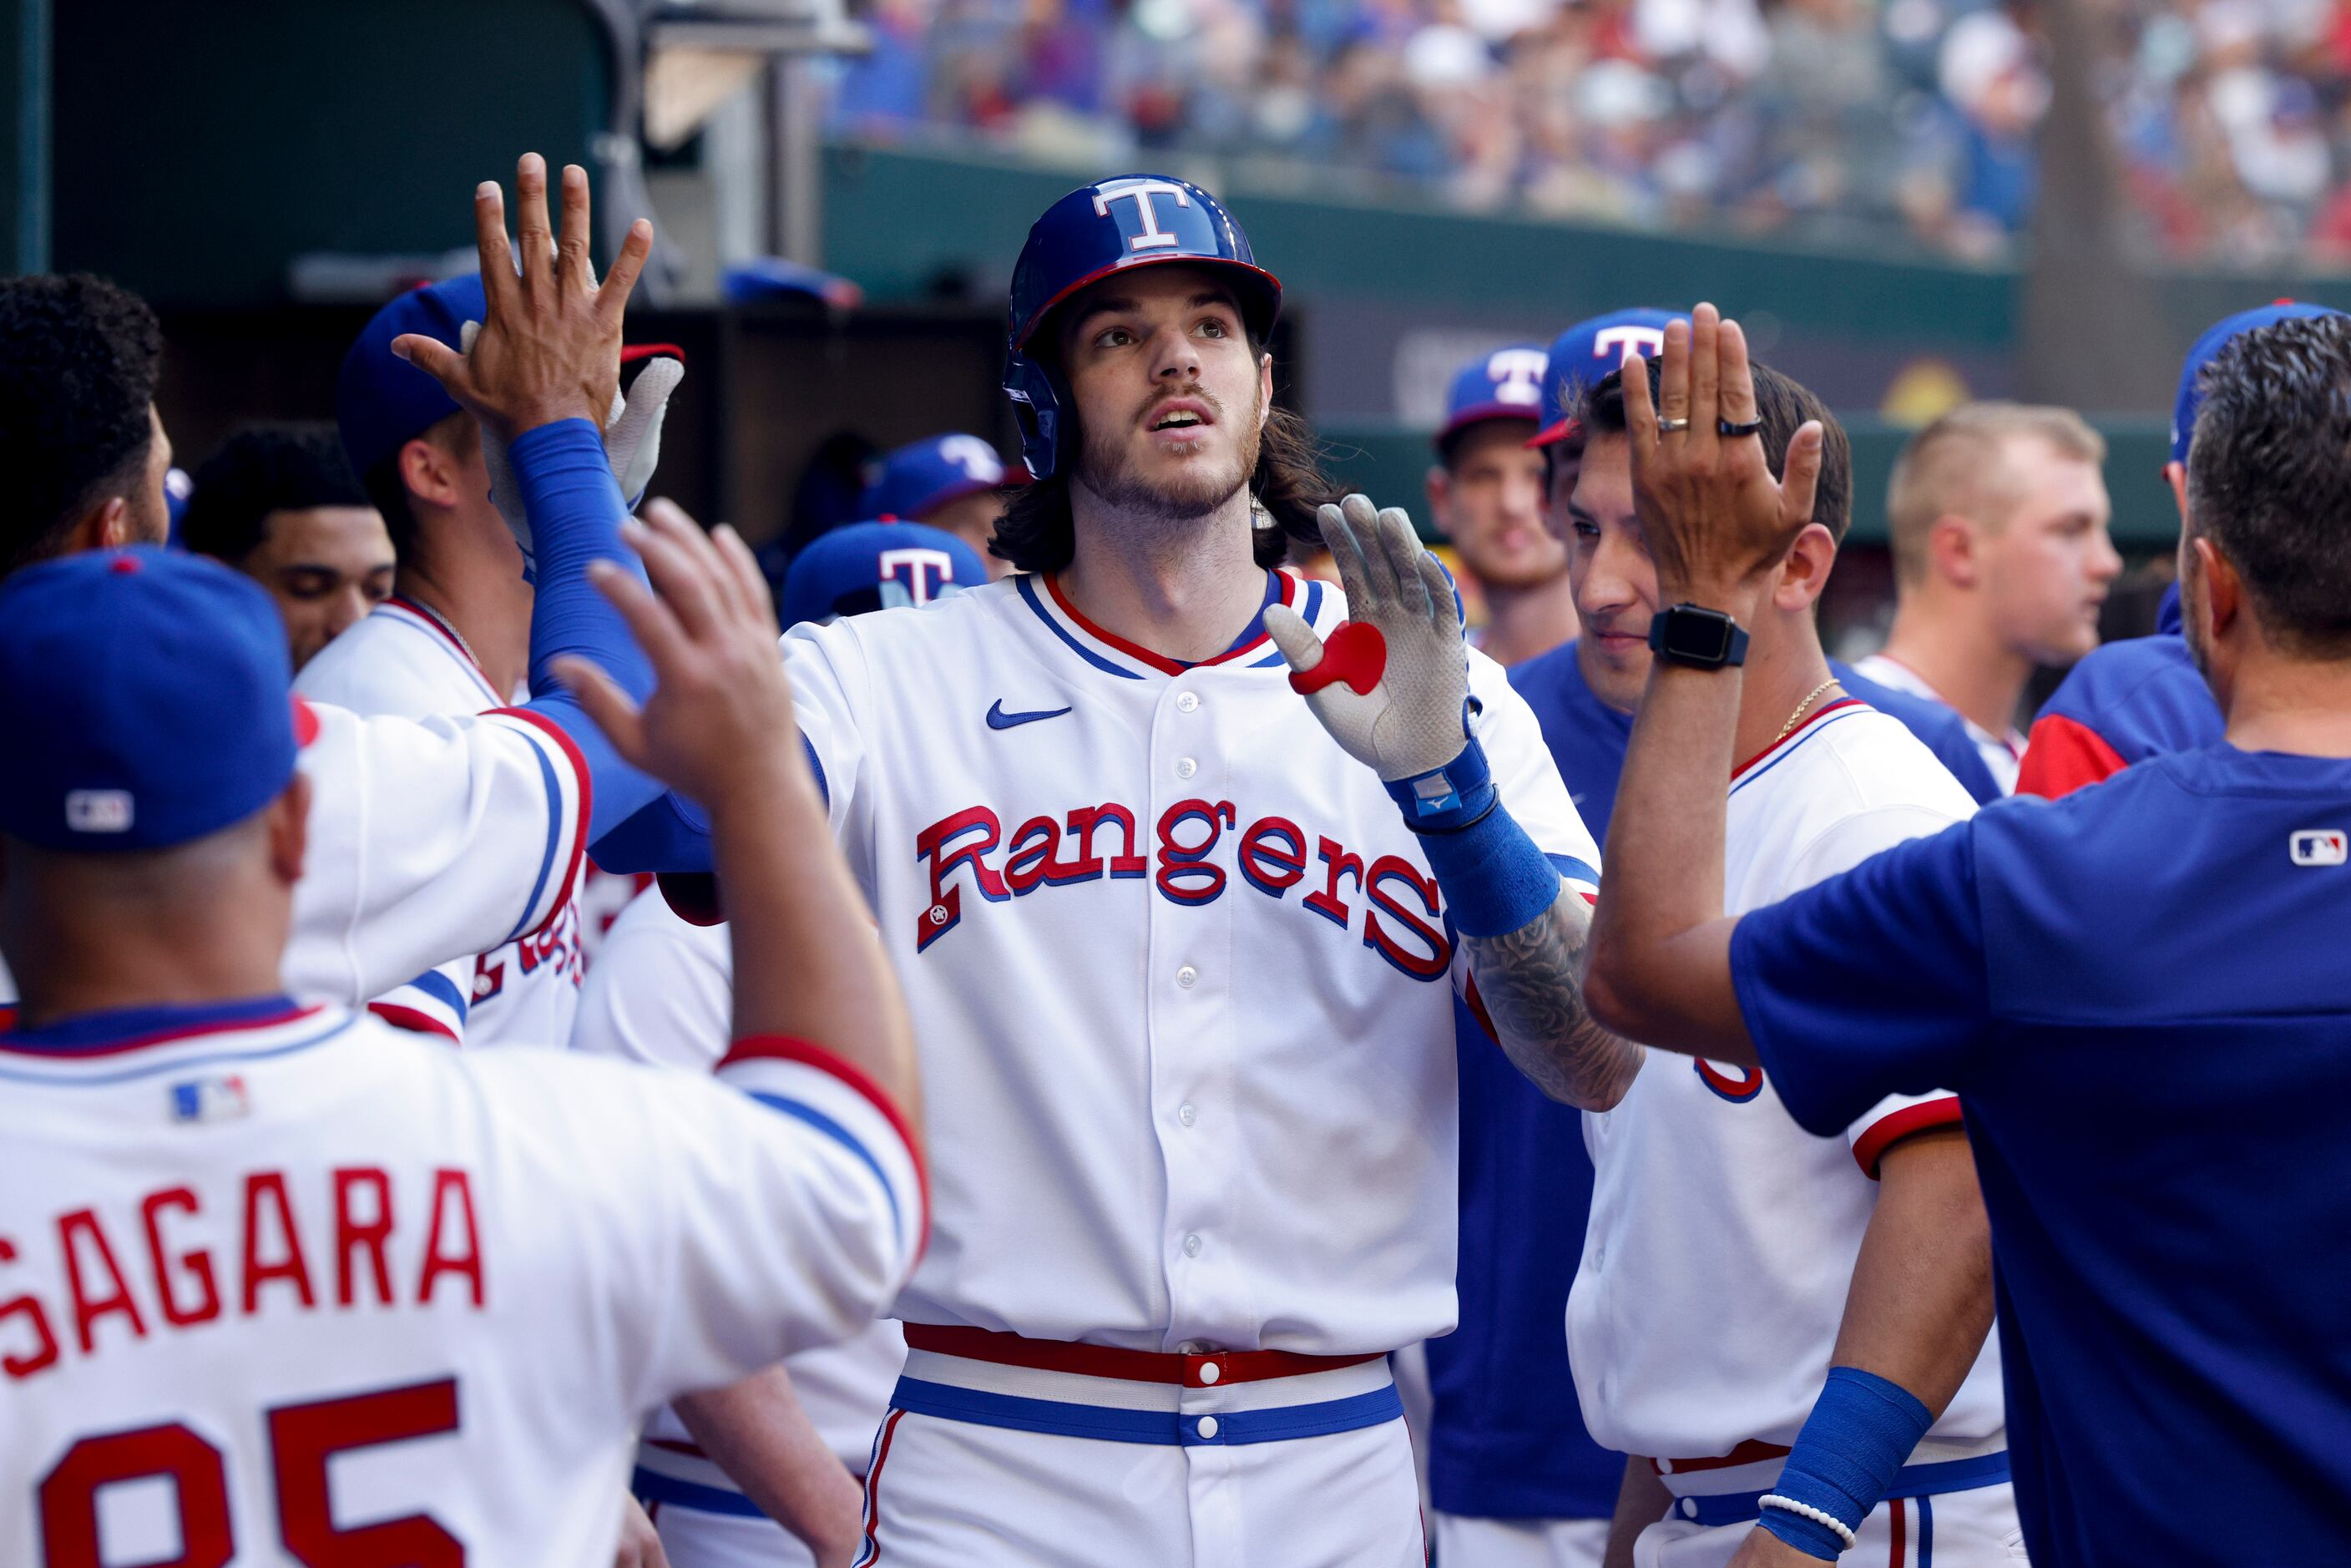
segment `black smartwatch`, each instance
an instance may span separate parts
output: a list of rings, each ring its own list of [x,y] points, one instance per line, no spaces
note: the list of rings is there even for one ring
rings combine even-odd
[[[1750,636],[1729,613],[1685,602],[1662,610],[1653,616],[1648,632],[1648,644],[1656,655],[1678,664],[1705,670],[1743,664]]]

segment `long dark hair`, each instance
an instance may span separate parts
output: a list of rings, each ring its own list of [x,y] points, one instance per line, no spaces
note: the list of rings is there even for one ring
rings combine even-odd
[[[1261,432],[1259,456],[1247,486],[1258,503],[1273,517],[1276,527],[1252,531],[1253,553],[1259,566],[1270,568],[1286,558],[1291,539],[1315,549],[1322,542],[1316,514],[1320,506],[1337,502],[1336,488],[1319,465],[1322,448],[1300,414],[1277,406],[1270,410]],[[1074,528],[1068,477],[1075,464],[1073,454],[1066,457],[1055,476],[1013,490],[996,525],[989,550],[1026,572],[1051,572],[1067,567],[1074,555]]]

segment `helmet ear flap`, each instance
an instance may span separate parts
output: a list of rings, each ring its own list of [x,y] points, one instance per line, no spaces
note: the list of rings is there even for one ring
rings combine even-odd
[[[1035,481],[1049,478],[1061,469],[1068,391],[1062,377],[1049,366],[1022,353],[1008,355],[1003,384],[1021,434],[1024,461]]]

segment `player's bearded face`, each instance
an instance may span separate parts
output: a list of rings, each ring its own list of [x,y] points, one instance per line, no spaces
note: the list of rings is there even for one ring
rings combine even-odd
[[[1237,409],[1199,383],[1155,389],[1126,420],[1087,424],[1077,476],[1091,492],[1117,511],[1174,521],[1192,520],[1216,513],[1245,486],[1256,466],[1261,442],[1260,411],[1252,377],[1245,405]],[[1151,426],[1156,413],[1173,399],[1204,402],[1215,423],[1190,451],[1172,452],[1155,449]]]
[[[1258,464],[1265,408],[1260,354],[1249,344],[1231,296],[1202,269],[1163,266],[1102,286],[1110,294],[1081,308],[1063,349],[1082,438],[1074,476],[1086,490],[1115,510],[1132,517],[1170,522],[1194,521],[1215,514],[1243,490]]]

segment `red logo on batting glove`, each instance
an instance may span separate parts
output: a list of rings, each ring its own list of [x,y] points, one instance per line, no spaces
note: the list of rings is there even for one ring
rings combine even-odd
[[[1290,674],[1289,680],[1294,691],[1310,696],[1334,684],[1342,682],[1359,695],[1368,695],[1384,677],[1386,652],[1384,639],[1375,624],[1348,621],[1336,627],[1324,643],[1322,658],[1311,671]]]

